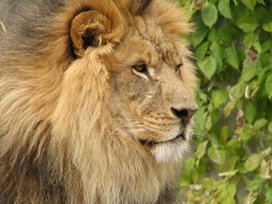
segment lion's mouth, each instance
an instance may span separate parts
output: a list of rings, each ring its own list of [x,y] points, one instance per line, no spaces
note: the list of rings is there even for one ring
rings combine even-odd
[[[146,140],[145,139],[141,140],[140,141],[141,144],[147,146],[152,146],[161,144],[170,143],[174,142],[180,139],[185,140],[186,140],[185,133],[183,132],[179,134],[175,137],[169,140],[163,141]]]

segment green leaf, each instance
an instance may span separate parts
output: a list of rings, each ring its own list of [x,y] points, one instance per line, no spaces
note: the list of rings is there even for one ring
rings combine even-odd
[[[266,40],[262,45],[262,51],[265,52],[266,52],[271,49],[272,45],[272,40]]]
[[[217,62],[217,68],[220,72],[223,66],[223,61],[222,63],[223,56],[222,58],[223,54],[222,55],[223,51],[222,49],[217,42],[212,42],[212,43],[209,49],[210,49],[210,51],[215,58]]]
[[[191,183],[191,176],[185,175],[187,176],[183,175],[182,175],[180,179],[179,183],[181,187],[186,187],[190,185]]]
[[[239,84],[235,84],[233,87],[231,87],[229,91],[231,96],[231,98],[238,99],[244,95],[244,85],[241,83],[237,83]]]
[[[187,159],[184,165],[185,167],[183,173],[185,175],[191,175],[191,172],[194,168],[195,163],[195,159],[196,158],[192,157],[188,159]]]
[[[247,188],[249,191],[255,191],[259,189],[262,185],[264,181],[262,178],[258,177],[254,178],[253,180],[248,183]],[[252,203],[254,203],[253,201]]]
[[[204,25],[202,25],[204,24],[200,25],[197,27],[197,31],[193,34],[192,39],[192,43],[194,47],[197,47],[205,38],[208,32],[208,28]]]
[[[242,171],[243,173],[252,171],[258,168],[262,158],[262,155],[257,153],[252,155],[246,160],[246,162]]]
[[[270,99],[272,99],[272,72],[267,78],[265,82],[265,86],[267,94]]]
[[[242,74],[241,78],[244,82],[248,82],[249,81],[257,75],[258,69],[254,66],[253,66],[250,64],[246,62],[245,62],[243,66]]]
[[[271,134],[272,132],[272,122],[270,122],[268,126],[268,130]]]
[[[253,16],[247,15],[249,16],[244,16],[240,18],[237,22],[237,26],[245,32],[251,32],[255,30],[259,25],[255,17]]]
[[[215,185],[215,181],[211,178],[206,177],[202,179],[202,186],[206,189],[214,189]]]
[[[206,54],[210,44],[209,42],[205,42],[201,44],[196,50],[195,54],[197,58],[202,59]]]
[[[265,5],[264,0],[257,0],[258,3]]]
[[[228,195],[232,198],[234,197],[237,191],[237,189],[235,185],[233,184],[231,184],[227,186]]]
[[[261,163],[259,171],[259,176],[264,179],[268,179],[272,178],[270,174],[270,169],[268,163],[264,160],[262,160]]]
[[[192,180],[195,184],[196,183],[199,177],[198,171],[195,169],[191,172],[192,176]]]
[[[208,102],[208,98],[207,94],[200,90],[198,92],[197,99],[198,99],[202,102],[198,102],[201,103],[206,104]]]
[[[224,112],[225,117],[228,117],[234,109],[235,107],[235,102],[232,100],[230,101],[225,105]]]
[[[215,6],[211,4],[208,4],[201,12],[201,16],[204,23],[206,25],[211,28],[217,21],[218,17],[218,12]]]
[[[215,55],[216,58],[220,58],[221,60],[222,56],[222,50],[220,46],[217,42],[213,42],[210,47],[210,50],[214,57]]]
[[[229,197],[228,193],[224,193],[226,194],[222,194],[221,193],[222,197],[218,202],[218,203],[225,204],[236,204],[236,200],[233,198]]]
[[[206,130],[205,124],[207,119],[207,115],[208,115],[204,108],[200,106],[195,116],[196,127],[197,125],[198,129],[196,130],[201,131],[202,131],[202,132]]]
[[[267,124],[267,120],[263,118],[258,120],[254,123],[253,127],[254,129],[258,129],[262,128]]]
[[[272,14],[270,10],[265,7],[261,6],[259,6],[254,10],[254,14],[256,17],[257,21],[263,24],[265,24],[271,22],[272,18]]]
[[[268,203],[272,203],[272,185],[270,185],[267,192],[266,193],[266,197],[268,201]]]
[[[248,140],[253,136],[252,133],[248,132],[242,132],[240,136],[240,137],[243,141],[247,141]]]
[[[208,150],[208,154],[211,160],[215,163],[221,165],[225,162],[226,156],[225,151],[223,149],[219,149],[215,147],[211,146]]]
[[[231,8],[230,10],[229,0],[220,0],[218,4],[218,9],[222,16],[223,15],[225,18],[232,19]]]
[[[211,116],[210,114],[207,118],[207,119],[205,123],[205,128],[209,130],[211,129],[213,125],[211,117]]]
[[[218,30],[217,29],[213,27],[214,28],[211,28],[209,29],[208,40],[209,41],[213,43],[216,42],[218,43],[218,38],[219,38],[218,34]]]
[[[252,44],[259,41],[259,34],[257,33],[246,33],[244,38],[243,43],[245,47],[249,48],[253,45]]]
[[[256,5],[256,0],[241,0],[243,4],[247,6],[249,10],[250,9],[252,11],[253,11]]]
[[[205,141],[203,142],[199,145],[198,145],[196,154],[198,159],[200,159],[204,156],[206,152],[206,148],[208,143],[208,141]]]
[[[270,147],[262,151],[261,152],[262,156],[265,157],[269,156],[272,152],[272,148]],[[271,168],[271,170],[272,170],[272,169]]]
[[[217,89],[213,91],[212,94],[212,99],[213,107],[217,109],[218,108],[227,101],[228,97],[228,92],[227,94],[226,90],[222,89]]]
[[[218,42],[221,44],[230,45],[237,40],[238,37],[239,39],[239,34],[240,30],[238,28],[231,24],[228,24],[228,26],[223,26],[219,29],[217,34],[219,37]]]
[[[221,171],[231,171],[235,170],[236,166],[236,165],[240,163],[240,159],[238,155],[237,156],[238,152],[236,149],[235,151],[229,150],[232,148],[226,148],[226,158],[227,158],[224,164],[220,170]],[[237,147],[235,148],[240,148],[238,147]]]
[[[226,48],[226,50],[227,60],[230,65],[236,69],[239,69],[239,60],[237,51],[235,47],[233,46]]]
[[[217,67],[217,63],[215,58],[212,55],[202,60],[200,60],[198,61],[198,65],[200,69],[203,73],[208,79],[211,79],[214,74],[215,74]]]
[[[272,32],[272,22],[268,22],[270,23],[267,23],[263,25],[263,29],[267,32]]]
[[[245,117],[247,121],[251,124],[252,124],[255,119],[257,111],[257,109],[254,103],[250,101],[249,100],[246,104],[245,109]]]

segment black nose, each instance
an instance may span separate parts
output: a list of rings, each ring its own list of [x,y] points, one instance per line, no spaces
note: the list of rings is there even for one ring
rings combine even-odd
[[[184,125],[187,125],[190,121],[190,120],[193,116],[197,110],[198,109],[191,110],[193,109],[185,109],[187,108],[181,109],[177,109],[172,107],[171,110],[171,111],[175,116],[183,121]]]

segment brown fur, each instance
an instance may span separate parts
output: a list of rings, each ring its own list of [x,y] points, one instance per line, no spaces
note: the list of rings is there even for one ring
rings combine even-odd
[[[189,141],[158,145],[154,147],[141,144],[140,140],[154,140],[158,142],[170,139],[180,125],[180,120],[174,117],[170,110],[170,107],[196,109],[194,97],[195,81],[193,68],[188,59],[190,55],[185,42],[179,39],[178,34],[191,32],[190,26],[177,8],[166,0],[141,1],[125,0],[20,0],[16,4],[7,6],[4,23],[6,28],[0,39],[0,203],[36,204],[83,203],[111,204],[130,203],[148,204],[153,203],[173,203],[175,199],[176,183],[182,158],[170,159],[176,155],[172,151],[181,149],[180,154],[184,154]],[[147,63],[152,69],[148,80],[135,75],[131,67],[137,63]],[[84,32],[89,29],[94,30],[94,44],[86,48],[81,38]],[[176,76],[175,66],[182,60],[183,65]],[[190,139],[191,122],[186,131],[188,141]],[[78,15],[91,11],[96,11],[83,16]],[[78,21],[74,21],[79,16]]]

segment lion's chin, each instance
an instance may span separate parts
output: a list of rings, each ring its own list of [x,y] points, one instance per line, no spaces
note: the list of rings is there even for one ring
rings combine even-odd
[[[148,148],[150,152],[158,163],[169,162],[181,162],[185,157],[189,151],[190,149],[190,141],[192,132],[192,128],[186,128],[186,130],[181,132],[181,133],[171,139],[167,140],[159,141],[147,140],[143,139],[138,141],[144,146]]]
[[[164,162],[179,162],[183,160],[185,156],[189,149],[189,143],[186,141],[182,141],[180,140],[175,142],[169,143],[164,143],[155,145],[151,150],[151,152],[157,162],[161,163]]]

